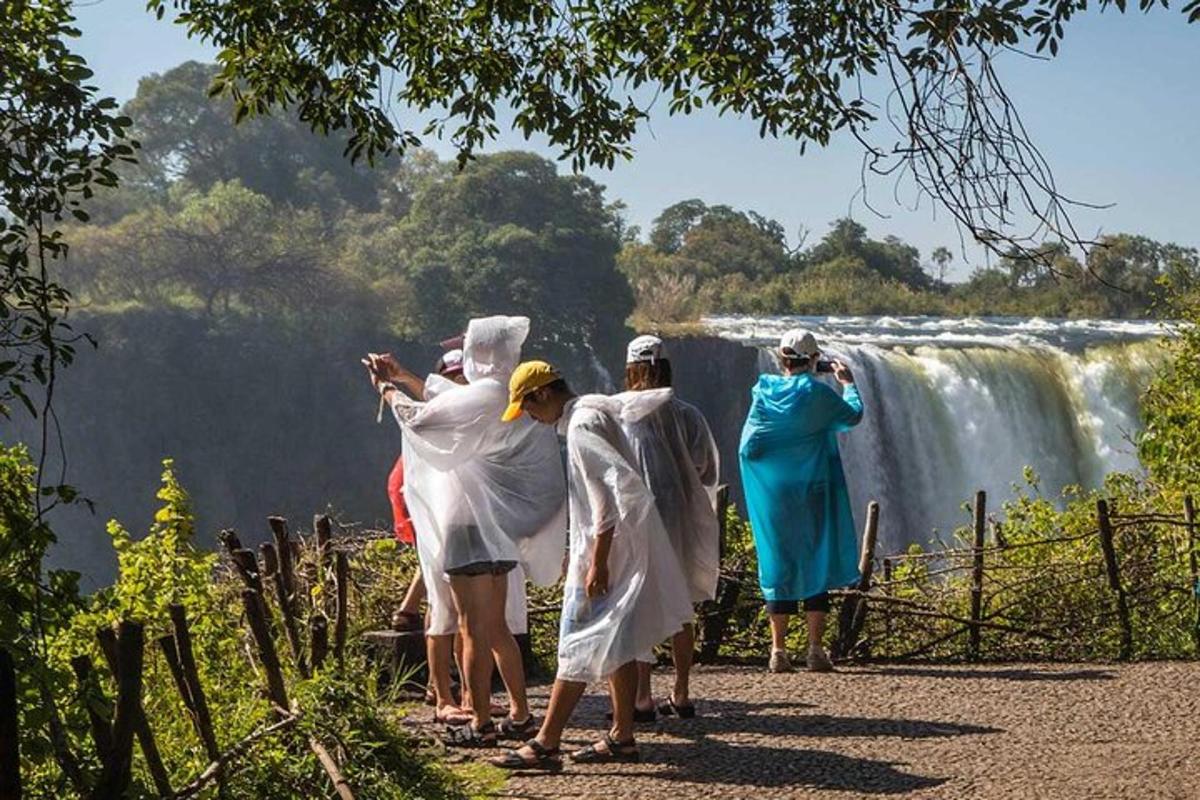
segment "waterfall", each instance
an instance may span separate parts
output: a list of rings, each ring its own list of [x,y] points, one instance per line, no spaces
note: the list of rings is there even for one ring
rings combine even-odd
[[[914,542],[926,545],[936,535],[948,540],[954,529],[970,522],[963,505],[980,489],[987,491],[991,510],[1012,497],[1026,467],[1033,469],[1046,496],[1057,496],[1065,486],[1098,487],[1109,472],[1139,469],[1132,439],[1138,430],[1139,398],[1161,358],[1157,339],[1163,332],[1153,323],[1022,320],[950,320],[922,318],[719,318],[707,322],[719,334],[759,348],[760,370],[777,370],[771,349],[783,329],[802,326],[815,332],[826,354],[843,359],[853,368],[866,410],[862,424],[842,438],[843,461],[857,517],[872,498],[881,501],[881,547],[894,552]]]

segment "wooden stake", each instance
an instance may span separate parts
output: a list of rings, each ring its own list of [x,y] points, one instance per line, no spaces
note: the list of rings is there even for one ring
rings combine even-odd
[[[329,644],[328,637],[328,621],[326,617],[318,613],[314,613],[310,620],[311,659],[313,670],[316,671],[321,669],[327,656]]]
[[[1184,497],[1184,517],[1186,525],[1188,546],[1189,564],[1191,583],[1190,589],[1195,609],[1195,622],[1193,628],[1193,637],[1197,653],[1200,653],[1200,565],[1197,560],[1200,555],[1197,551],[1198,543],[1197,520],[1195,505],[1192,497],[1189,495]]]
[[[218,533],[218,539],[227,552],[231,554],[237,550],[244,549],[240,539],[234,530],[230,529],[224,529]]]
[[[247,549],[238,549],[230,552],[230,557],[240,578],[247,587],[261,593],[263,588],[258,563],[253,552]]]
[[[336,613],[334,637],[334,653],[339,669],[344,668],[344,651],[347,633],[348,613],[348,599],[349,567],[347,554],[343,551],[337,551],[336,556]]]
[[[973,562],[972,583],[970,593],[970,616],[972,623],[969,634],[969,645],[968,658],[973,661],[979,661],[981,653],[981,629],[984,570],[985,566],[984,553],[986,529],[986,492],[979,490],[975,496],[973,527],[974,538],[973,545]]]
[[[169,778],[152,732],[141,706],[139,701],[133,720],[134,730],[153,781],[159,794],[166,797],[172,794]],[[103,627],[97,631],[97,639],[109,670],[120,687],[121,679],[121,650],[119,634],[109,627]],[[144,633],[138,632],[138,665],[140,670],[144,649]],[[117,744],[114,730],[114,745]]]
[[[294,606],[289,600],[282,576],[282,570],[278,569],[278,561],[275,545],[271,543],[265,543],[260,548],[264,562],[269,568],[263,571],[269,573],[283,621],[284,632],[297,667],[302,676],[309,677],[309,672],[299,631],[299,623],[294,613]]]
[[[22,785],[20,769],[20,755],[19,716],[15,664],[8,650],[0,647],[0,800],[22,800]]]
[[[112,748],[112,730],[110,722],[98,711],[97,706],[108,707],[108,700],[105,696],[102,688],[96,680],[91,659],[86,655],[81,654],[72,658],[70,662],[78,683],[80,703],[85,709],[89,719],[91,737],[97,753],[102,760]]]
[[[287,596],[290,602],[296,590],[295,566],[286,519],[276,516],[272,516],[267,519],[272,532],[277,553],[279,565],[279,570]]]
[[[893,572],[893,561],[889,558],[884,558],[882,563],[883,567],[883,578],[885,585],[884,592],[885,596],[890,596],[892,591],[891,583]],[[885,603],[883,609],[885,625],[885,637],[890,644],[892,630],[892,612],[890,604]]]
[[[246,615],[267,680],[268,695],[273,703],[281,709],[290,709],[281,667],[264,613],[260,595],[249,589],[244,589],[241,594]]]
[[[99,800],[118,800],[123,797],[131,782],[132,753],[135,731],[144,720],[141,708],[142,677],[144,648],[144,629],[140,623],[124,620],[119,623],[116,637],[117,697],[111,735],[111,746],[103,757],[102,771],[93,796]]]
[[[857,643],[858,635],[865,623],[866,601],[862,595],[869,591],[873,572],[873,565],[878,533],[879,505],[877,501],[871,501],[868,506],[859,566],[860,577],[856,587],[859,594],[846,597],[843,601],[839,615],[838,634],[834,641],[833,658],[845,658],[849,656]]]
[[[331,521],[328,515],[314,515],[313,526],[317,544],[318,562],[323,573],[328,570],[328,563],[331,546],[332,530]]]
[[[1110,589],[1115,593],[1118,618],[1121,629],[1119,656],[1121,660],[1128,660],[1132,654],[1132,625],[1125,591],[1120,581],[1119,568],[1109,514],[1108,504],[1106,500],[1101,499],[1097,501],[1097,513],[1100,537]]]
[[[198,734],[210,759],[216,759],[220,752],[209,708],[200,681],[185,610],[182,605],[174,604],[169,609],[174,631],[173,641],[191,705]]]

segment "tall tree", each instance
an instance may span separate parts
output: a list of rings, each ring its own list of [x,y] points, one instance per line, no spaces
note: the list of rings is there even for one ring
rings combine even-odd
[[[472,315],[500,313],[526,314],[533,319],[535,340],[529,345],[587,362],[589,349],[615,358],[626,332],[624,322],[634,307],[630,288],[614,263],[620,244],[620,221],[604,201],[603,188],[586,177],[558,175],[553,163],[531,153],[507,152],[477,159],[461,171],[424,186],[407,217],[375,234],[369,241],[352,242],[347,266],[364,275],[402,333],[415,338],[435,341],[461,329]]]
[[[220,182],[237,180],[252,191],[279,202],[328,208],[340,203],[363,209],[376,209],[389,171],[351,164],[344,156],[346,137],[339,132],[329,136],[317,135],[285,108],[272,115],[257,116],[235,124],[236,109],[228,97],[210,95],[209,89],[220,71],[216,65],[189,61],[162,73],[140,79],[136,95],[122,109],[134,122],[134,134],[142,144],[139,169],[132,171],[126,183],[162,192],[173,182],[183,179],[203,191]]]
[[[953,260],[953,254],[949,249],[944,246],[938,246],[931,254],[931,258],[936,266],[937,272],[937,281],[940,285],[945,283],[945,278],[949,265]]]
[[[511,107],[517,131],[542,134],[573,163],[607,165],[630,154],[632,137],[659,96],[670,113],[688,113],[704,106],[753,118],[763,134],[823,145],[841,130],[865,147],[867,168],[885,176],[902,169],[977,239],[998,252],[1016,245],[1032,252],[1046,228],[1067,242],[1081,242],[1067,215],[1069,203],[1056,189],[1048,164],[1031,141],[996,69],[996,56],[1030,47],[1056,55],[1068,22],[1090,6],[1086,0],[994,0],[966,3],[955,0],[704,0],[682,3],[659,0],[586,0],[565,4],[532,1],[483,4],[450,0],[417,3],[385,0],[369,7],[255,0],[150,0],[149,7],[161,16],[172,6],[189,33],[222,48],[216,89],[230,94],[243,112],[263,112],[272,107],[294,106],[301,119],[320,130],[348,128],[350,153],[369,156],[416,144],[425,134],[448,134],[464,159],[498,133],[497,108]],[[1030,230],[1014,228],[1012,211],[1017,204],[1033,220]],[[1200,0],[1185,0],[1189,22],[1200,18]],[[1127,0],[1097,0],[1096,6],[1125,11]],[[877,108],[892,118],[873,130]],[[1138,0],[1143,11],[1167,0]]]

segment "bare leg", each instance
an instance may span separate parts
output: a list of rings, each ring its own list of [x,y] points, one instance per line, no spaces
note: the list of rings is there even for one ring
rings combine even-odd
[[[553,686],[545,719],[536,737],[539,744],[548,749],[555,749],[560,746],[562,734],[572,713],[586,689],[586,683],[560,680],[556,680]],[[523,755],[532,755],[523,749]]]
[[[449,635],[426,636],[427,656],[431,687],[435,695],[437,712],[441,715],[446,710],[452,710],[456,708],[450,685],[450,665],[453,636]]]
[[[772,648],[775,650],[786,650],[786,639],[788,623],[790,615],[770,613],[770,624],[772,636]]]
[[[453,595],[458,609],[463,651],[464,682],[470,694],[470,710],[474,727],[479,729],[490,722],[490,693],[493,664],[490,626],[493,620],[494,610],[488,607],[493,603],[492,590],[494,575],[453,575],[450,582]]]
[[[609,678],[611,698],[614,712],[611,736],[617,743],[625,743],[634,739],[634,710],[638,688],[638,662],[630,662],[618,668]]]
[[[635,706],[639,710],[653,710],[655,705],[652,693],[651,682],[652,664],[643,662],[635,662],[637,666],[637,686]]]
[[[420,606],[426,596],[426,591],[420,567],[416,567],[405,596],[399,610],[402,613],[419,616],[420,612]]]
[[[687,706],[690,701],[690,675],[694,654],[695,639],[694,624],[688,623],[672,638],[672,654],[675,671],[675,682],[671,701],[678,706]]]
[[[492,652],[508,693],[510,718],[514,721],[519,722],[526,720],[529,716],[524,668],[519,647],[507,625],[505,609],[507,594],[508,575],[494,576],[495,584],[493,591],[496,618],[493,623]]]
[[[806,618],[809,646],[818,645],[822,645],[825,630],[826,612],[820,611],[807,611]]]

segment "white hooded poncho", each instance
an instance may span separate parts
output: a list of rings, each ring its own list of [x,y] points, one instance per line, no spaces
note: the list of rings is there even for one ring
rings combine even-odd
[[[529,331],[527,317],[493,317],[470,321],[464,345],[464,373],[469,383],[463,387],[433,375],[429,378],[425,403],[417,403],[395,394],[392,408],[403,429],[406,498],[417,534],[418,550],[427,582],[446,579],[445,572],[479,561],[518,561],[529,579],[540,585],[551,585],[559,578],[566,518],[566,490],[557,440],[552,432],[528,419],[506,424],[500,418],[508,402],[507,380],[519,360],[521,346]]]
[[[557,428],[566,436],[570,505],[570,561],[565,583],[558,655],[558,678],[589,683],[603,680],[622,665],[634,660],[651,661],[653,647],[677,631],[693,616],[686,582],[650,492],[621,426],[638,420],[670,399],[671,390],[655,390],[614,396],[590,395],[573,400],[566,408]],[[586,577],[591,564],[598,534],[611,528],[614,532],[608,561],[609,589],[606,595],[590,599],[586,596]]]
[[[653,495],[668,536],[688,584],[691,603],[697,603],[714,599],[719,575],[720,526],[715,509],[716,493],[719,475],[719,456],[710,428],[699,410],[675,397],[652,413],[623,426],[645,480]]]

